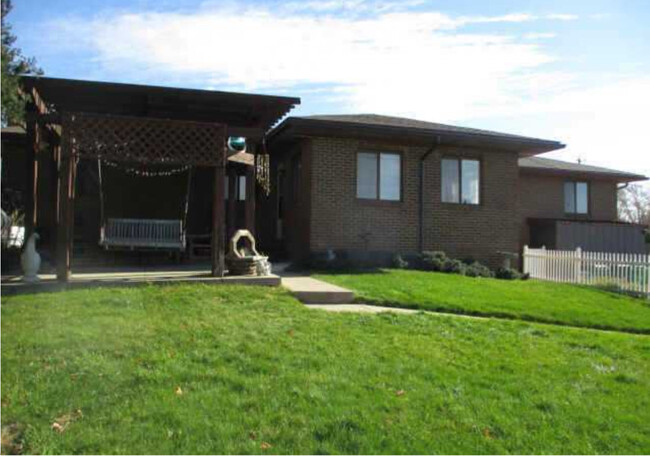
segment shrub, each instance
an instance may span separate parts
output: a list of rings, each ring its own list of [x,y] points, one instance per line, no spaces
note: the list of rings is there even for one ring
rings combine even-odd
[[[392,267],[398,269],[404,269],[408,268],[409,264],[406,260],[404,260],[402,256],[398,254],[397,254],[393,257],[392,262]]]
[[[419,268],[428,271],[442,271],[444,264],[448,259],[445,253],[441,251],[425,251],[420,254],[418,260]]]
[[[449,258],[444,261],[441,271],[447,273],[465,274],[466,266],[462,261],[455,259],[449,259]]]
[[[511,268],[503,268],[503,267],[496,270],[495,277],[498,279],[509,280],[528,279],[528,274],[524,275],[515,269]]]
[[[465,275],[471,277],[493,277],[494,275],[492,271],[486,266],[476,261],[475,261],[468,265],[465,271]]]

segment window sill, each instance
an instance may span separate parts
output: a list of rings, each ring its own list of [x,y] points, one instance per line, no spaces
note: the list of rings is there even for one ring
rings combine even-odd
[[[356,198],[355,201],[356,204],[364,206],[369,206],[390,207],[394,207],[401,206],[404,202],[401,200],[388,200],[368,199]]]
[[[443,207],[448,209],[469,210],[473,210],[482,208],[482,206],[479,202],[479,204],[453,203],[447,202],[443,202],[441,203]]]

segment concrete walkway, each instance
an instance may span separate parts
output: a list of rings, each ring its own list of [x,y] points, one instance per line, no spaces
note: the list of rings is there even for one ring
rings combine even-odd
[[[342,288],[308,276],[298,276],[282,275],[282,285],[288,289],[297,299],[304,303],[315,304],[347,304],[353,302],[354,298],[354,293],[348,289]]]
[[[379,306],[364,304],[306,304],[306,307],[312,309],[316,309],[334,312],[373,313],[374,314],[388,312],[403,314],[414,314],[419,312],[418,310],[398,308]]]

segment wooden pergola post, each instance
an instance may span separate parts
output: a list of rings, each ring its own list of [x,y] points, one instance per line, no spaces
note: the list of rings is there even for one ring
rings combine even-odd
[[[64,127],[60,155],[60,165],[58,174],[59,208],[57,234],[57,279],[61,282],[68,282],[71,274],[71,264],[73,245],[74,213],[75,180],[76,176],[76,161],[73,155],[69,133]]]
[[[226,150],[224,146],[219,153],[223,154],[214,168],[215,172],[214,185],[212,224],[212,246],[211,250],[212,270],[212,276],[217,277],[223,277],[225,272],[225,204],[224,200],[225,182],[225,160]]]
[[[245,213],[245,226],[248,231],[255,237],[255,228],[256,222],[255,218],[256,202],[256,187],[254,166],[248,166],[246,169],[246,190]]]
[[[228,171],[228,198],[227,202],[228,208],[227,207],[228,215],[228,224],[227,235],[229,239],[234,233],[236,229],[237,211],[236,213],[237,195],[237,176],[236,169],[231,165]]]
[[[40,139],[38,125],[36,121],[36,113],[30,110],[27,114],[26,125],[26,152],[25,156],[26,166],[25,219],[25,242],[34,233],[37,222],[37,205],[38,195],[37,191],[38,185],[38,152]]]

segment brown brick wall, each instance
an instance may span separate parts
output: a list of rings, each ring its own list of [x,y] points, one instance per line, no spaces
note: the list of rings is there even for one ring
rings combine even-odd
[[[415,251],[417,243],[417,157],[425,150],[400,146],[374,144],[351,139],[327,138],[315,138],[313,142],[312,152],[313,166],[312,184],[313,188],[312,205],[314,209],[311,219],[311,251],[324,251],[328,249],[362,250],[390,252]],[[361,150],[402,152],[402,202],[393,202],[360,200],[356,198],[356,153]]]
[[[519,183],[519,208],[522,245],[529,243],[529,234],[526,219],[531,218],[571,218],[579,220],[617,221],[617,185],[614,181],[577,178],[573,180],[585,181],[589,183],[589,214],[564,214],[564,182],[571,179],[566,177],[532,174],[528,172],[521,172]]]
[[[313,187],[310,249],[315,252],[331,249],[338,250],[415,253],[418,249],[418,204],[419,160],[427,148],[385,144],[375,144],[351,139],[329,138],[314,138],[312,150],[313,169],[312,180]],[[470,149],[440,148],[427,158],[425,165],[424,226],[424,250],[443,250],[453,257],[472,257],[495,266],[499,265],[501,257],[497,251],[517,252],[518,246],[517,193],[511,190],[517,186],[518,171],[516,155],[511,153]],[[402,152],[402,202],[371,202],[356,199],[356,153],[360,150],[382,150]],[[440,160],[444,154],[481,159],[481,204],[477,206],[465,206],[441,203]]]
[[[444,149],[426,159],[425,186],[427,192],[425,196],[425,249],[443,250],[451,256],[458,258],[472,257],[493,267],[501,266],[504,256],[498,252],[518,253],[517,193],[513,190],[517,186],[518,172],[517,156],[513,153],[493,150]],[[447,155],[479,159],[481,163],[481,181],[480,204],[475,206],[441,203],[441,183],[440,160]]]
[[[301,194],[298,205],[287,205],[287,212],[291,213],[286,221],[284,248],[294,258],[331,249],[346,251],[358,255],[375,254],[414,253],[418,252],[419,208],[419,162],[427,148],[423,146],[370,142],[357,139],[320,137],[302,140],[290,150],[273,151],[273,167],[282,162],[290,170],[290,158],[300,150],[303,158]],[[563,178],[520,173],[515,153],[496,150],[441,147],[426,158],[424,170],[424,201],[423,250],[441,250],[456,258],[474,258],[493,267],[501,266],[503,259],[501,252],[518,252],[527,241],[528,231],[525,222],[527,217],[563,218]],[[402,200],[398,202],[370,201],[356,199],[356,153],[363,150],[400,152],[402,157]],[[476,158],[481,162],[481,200],[478,206],[441,203],[441,159],[445,156]],[[607,181],[591,181],[590,186],[590,213],[587,218],[602,220],[616,220],[616,183]]]
[[[572,216],[564,213],[564,182],[572,179],[556,176],[546,176],[530,174],[523,172],[520,177],[519,189],[520,193],[520,210],[523,217],[552,218],[571,218]],[[612,181],[580,179],[574,179],[589,182],[589,214],[574,216],[578,218],[583,219],[612,221],[617,219],[617,196],[616,183]]]

